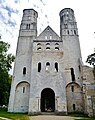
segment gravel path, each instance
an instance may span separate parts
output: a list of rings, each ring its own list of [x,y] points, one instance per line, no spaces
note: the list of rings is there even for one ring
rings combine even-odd
[[[78,119],[80,117],[75,117],[65,116],[61,116],[49,115],[40,115],[38,116],[32,116],[31,115],[30,120],[71,120]]]

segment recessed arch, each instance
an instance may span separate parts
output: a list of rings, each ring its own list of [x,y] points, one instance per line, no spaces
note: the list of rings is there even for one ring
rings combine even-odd
[[[26,81],[21,81],[23,82],[19,82],[16,86],[15,92],[14,105],[14,111],[21,112],[25,113],[28,112],[29,104],[29,98],[30,88],[30,84]]]
[[[55,110],[55,95],[54,91],[50,88],[46,88],[42,90],[41,95],[41,112],[54,112]]]

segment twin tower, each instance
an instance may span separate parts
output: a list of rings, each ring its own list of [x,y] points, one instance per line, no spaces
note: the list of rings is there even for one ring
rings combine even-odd
[[[59,37],[50,26],[47,26],[39,36],[37,36],[37,21],[38,13],[33,9],[24,9],[23,11],[23,15],[20,27],[18,39],[14,69],[13,78],[11,88],[9,103],[8,111],[11,112],[18,112],[25,113],[27,112],[31,114],[37,113],[48,112],[63,113],[67,114],[68,112],[79,111],[83,111],[84,109],[83,97],[82,90],[82,84],[83,82],[81,78],[82,74],[81,64],[80,60],[81,58],[81,54],[79,40],[77,24],[75,19],[74,12],[73,10],[69,8],[64,8],[66,9],[61,10],[59,14],[60,16],[60,35]]]

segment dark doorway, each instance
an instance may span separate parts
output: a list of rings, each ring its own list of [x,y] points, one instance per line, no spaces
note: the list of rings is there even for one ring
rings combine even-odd
[[[53,90],[49,88],[44,88],[46,89],[42,90],[41,95],[41,112],[54,112],[55,110],[55,94]]]

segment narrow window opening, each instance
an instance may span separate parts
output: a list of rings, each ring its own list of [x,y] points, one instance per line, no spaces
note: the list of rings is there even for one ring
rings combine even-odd
[[[61,22],[63,22],[63,16],[61,16]]]
[[[81,73],[81,68],[79,64],[78,68],[79,66],[79,70]]]
[[[23,87],[23,93],[25,93],[25,87]]]
[[[76,35],[76,30],[74,30],[74,34]]]
[[[74,92],[74,86],[71,86],[71,91]]]
[[[58,73],[58,63],[56,61],[55,65],[55,69]]]
[[[46,64],[46,71],[48,71],[50,66],[50,63],[48,61]]]
[[[73,109],[75,112],[76,107],[74,103],[73,105]]]
[[[68,36],[69,34],[69,30],[67,30]]]
[[[74,70],[75,69],[71,68],[71,73],[72,81],[75,81],[75,77]]]
[[[38,66],[38,72],[42,71],[41,70],[41,63],[39,61]]]
[[[23,75],[27,74],[26,73],[26,67],[24,67],[23,70]]]

